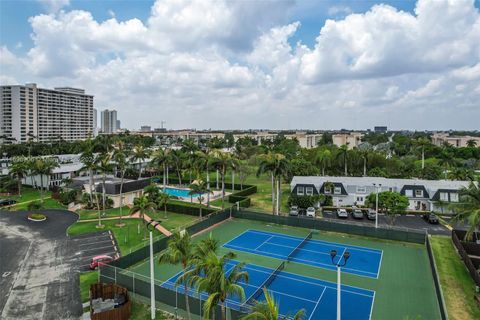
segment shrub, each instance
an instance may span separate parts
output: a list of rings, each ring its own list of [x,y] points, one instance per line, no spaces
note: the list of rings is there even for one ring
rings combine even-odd
[[[75,202],[78,194],[76,190],[71,190],[67,191],[61,191],[58,198],[61,203],[65,205],[67,205],[72,202]],[[88,195],[87,196],[88,198]]]
[[[289,197],[288,201],[288,205],[290,206],[294,206],[295,205],[301,208],[306,208],[314,206],[319,202],[323,202],[322,200],[324,199],[323,196],[318,195],[314,195],[310,196],[309,195],[299,196],[295,194],[291,194]]]
[[[30,211],[38,210],[43,208],[43,204],[39,201],[33,201],[29,203],[28,202],[27,209]]]

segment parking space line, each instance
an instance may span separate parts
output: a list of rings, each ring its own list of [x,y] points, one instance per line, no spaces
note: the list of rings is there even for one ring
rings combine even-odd
[[[110,246],[98,247],[87,249],[82,249],[82,252],[87,251],[97,250],[107,248],[112,248],[112,246],[108,245]]]
[[[106,240],[102,241],[92,242],[80,244],[78,245],[80,246],[92,245],[105,242],[110,242],[110,240]]]

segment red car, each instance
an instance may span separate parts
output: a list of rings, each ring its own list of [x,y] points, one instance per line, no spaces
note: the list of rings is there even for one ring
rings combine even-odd
[[[114,260],[115,259],[107,255],[99,255],[94,257],[93,257],[90,263],[90,269],[93,270],[97,269],[100,265],[108,264]]]

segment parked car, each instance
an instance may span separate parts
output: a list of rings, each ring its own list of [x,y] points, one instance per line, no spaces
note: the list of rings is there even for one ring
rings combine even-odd
[[[105,255],[99,255],[93,257],[90,263],[90,269],[93,270],[97,269],[99,266],[110,263],[114,260],[111,256]]]
[[[313,219],[316,215],[316,209],[313,207],[308,207],[306,211],[306,216],[309,217],[313,217]]]
[[[299,210],[298,206],[291,206],[290,208],[289,215],[292,216],[298,216],[299,214]]]
[[[435,214],[431,213],[427,213],[423,215],[423,219],[427,221],[428,223],[433,224],[437,224],[439,223],[439,219],[438,218]]]
[[[337,210],[337,216],[340,218],[348,218],[348,214],[346,210],[347,209],[343,209],[341,208]]]
[[[10,199],[0,199],[0,207],[11,205],[15,204],[16,202],[16,200]]]
[[[361,209],[360,209],[357,208],[352,210],[352,214],[353,218],[358,219],[363,219],[364,214],[363,213]]]
[[[369,220],[375,220],[376,218],[376,211],[372,209],[369,209],[366,213],[366,218]]]

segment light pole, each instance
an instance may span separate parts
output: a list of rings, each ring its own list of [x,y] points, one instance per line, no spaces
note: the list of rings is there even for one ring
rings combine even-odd
[[[337,315],[336,319],[341,320],[341,267],[345,266],[350,255],[349,251],[344,251],[343,255],[339,257],[338,261],[336,263],[334,258],[338,255],[336,250],[331,250],[330,254],[332,262],[336,267],[337,269]],[[342,257],[343,259],[343,263],[341,263],[342,261]]]
[[[376,209],[375,213],[376,211],[375,222],[375,228],[378,228],[378,189],[381,188],[382,184],[378,184],[378,186],[377,187],[376,183],[373,183],[374,186],[376,190]]]
[[[148,222],[147,227],[149,229],[150,249],[150,275],[151,303],[151,319],[154,320],[156,315],[155,300],[155,294],[154,273],[154,268],[153,247],[153,235],[152,228],[150,228],[150,225],[154,229],[160,222],[161,221],[150,220],[152,221]]]

